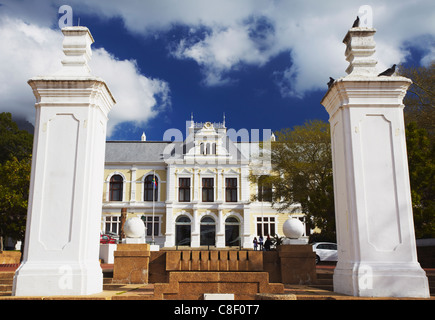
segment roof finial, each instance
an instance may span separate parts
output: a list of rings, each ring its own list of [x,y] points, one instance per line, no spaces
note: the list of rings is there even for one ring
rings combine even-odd
[[[146,141],[146,136],[144,132],[143,133],[141,137],[141,141]]]
[[[226,118],[225,117],[225,111],[223,114],[223,127],[225,128],[226,127],[225,122]]]
[[[192,113],[191,111],[191,121],[190,126],[193,127],[194,125],[193,111]]]

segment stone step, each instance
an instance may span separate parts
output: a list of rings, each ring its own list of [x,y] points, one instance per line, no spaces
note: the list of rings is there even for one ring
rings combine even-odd
[[[0,280],[13,280],[14,274],[14,272],[0,272]]]

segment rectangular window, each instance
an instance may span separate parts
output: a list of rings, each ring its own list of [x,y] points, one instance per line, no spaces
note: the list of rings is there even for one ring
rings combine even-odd
[[[202,201],[205,202],[213,202],[214,200],[214,179],[212,178],[203,178],[202,181]]]
[[[226,178],[226,202],[237,202],[237,178]]]
[[[272,200],[272,185],[270,182],[266,181],[266,176],[261,176],[258,182],[258,201],[261,202],[271,202]]]
[[[146,236],[152,236],[153,226],[153,217],[148,215],[146,216],[142,216],[142,220],[144,221],[146,229]],[[154,216],[154,232],[154,236],[158,236],[159,234],[160,220],[160,216]]]
[[[179,178],[179,202],[190,202],[190,178]]]
[[[119,233],[120,217],[118,216],[106,216],[105,219],[105,233],[113,233],[117,234]]]
[[[274,236],[276,231],[276,221],[275,217],[257,217],[257,236],[258,236],[262,235],[263,237],[268,235],[270,236]]]

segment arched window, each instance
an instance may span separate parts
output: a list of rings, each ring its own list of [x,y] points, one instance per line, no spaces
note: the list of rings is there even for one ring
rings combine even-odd
[[[191,240],[191,221],[189,217],[185,215],[180,215],[176,220],[176,245],[185,246],[190,246]]]
[[[200,153],[201,155],[204,154],[204,143],[200,143]]]
[[[156,176],[152,174],[146,177],[144,181],[144,201],[158,201],[158,186],[159,188],[158,180],[157,176]]]
[[[225,221],[225,246],[240,246],[240,222],[237,218],[233,217],[228,217]]]
[[[216,228],[216,224],[214,219],[210,216],[206,216],[201,219],[200,226],[200,245],[215,245]]]
[[[121,175],[116,174],[111,177],[109,187],[109,201],[122,201],[123,195],[123,179]]]

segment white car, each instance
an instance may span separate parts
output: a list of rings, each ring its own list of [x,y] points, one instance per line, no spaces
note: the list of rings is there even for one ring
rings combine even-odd
[[[318,263],[321,261],[338,261],[337,246],[337,244],[328,242],[320,242],[318,243],[314,243],[312,247],[314,252],[316,253],[316,263]]]

